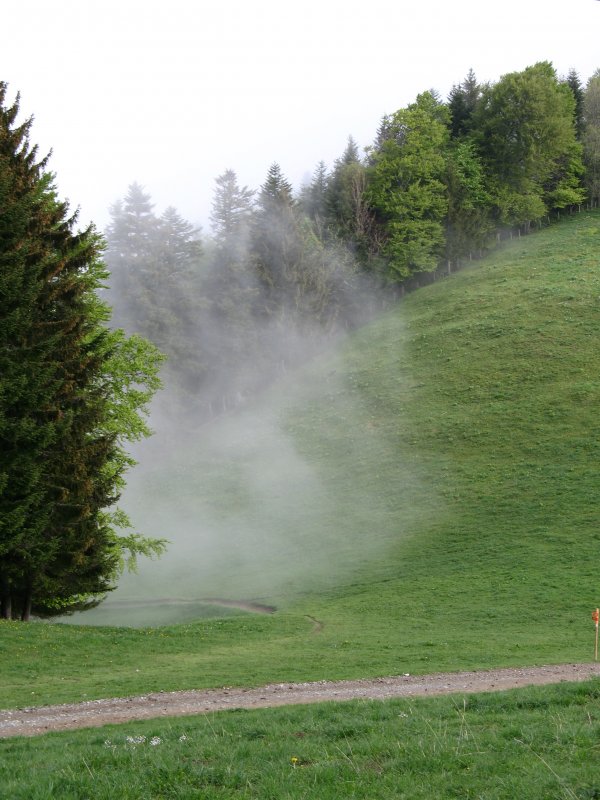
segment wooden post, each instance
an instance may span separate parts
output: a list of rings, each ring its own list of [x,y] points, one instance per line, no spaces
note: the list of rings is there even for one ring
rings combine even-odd
[[[595,624],[595,645],[594,660],[598,662],[598,641],[599,627],[600,613],[600,609],[597,608],[592,614],[592,618]]]

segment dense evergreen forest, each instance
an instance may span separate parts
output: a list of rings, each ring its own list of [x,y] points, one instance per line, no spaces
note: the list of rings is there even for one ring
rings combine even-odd
[[[210,236],[203,236],[172,207],[155,216],[151,198],[137,182],[112,209],[105,256],[111,275],[108,299],[113,308],[113,325],[146,336],[169,357],[164,372],[171,411],[190,411],[200,421],[236,407],[277,374],[319,349],[332,337],[362,321],[413,286],[453,270],[490,248],[503,236],[520,235],[584,204],[597,205],[600,195],[600,70],[584,86],[574,69],[566,78],[559,77],[550,62],[542,62],[482,86],[472,70],[444,102],[434,90],[421,93],[413,103],[381,119],[374,142],[362,154],[352,137],[330,170],[323,161],[316,166],[311,181],[295,192],[275,162],[257,192],[239,184],[233,169],[216,178]]]

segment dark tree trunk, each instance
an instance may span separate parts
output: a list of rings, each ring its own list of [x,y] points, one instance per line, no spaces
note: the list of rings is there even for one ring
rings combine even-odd
[[[21,614],[21,621],[29,621],[31,615],[32,595],[30,590],[25,593],[23,600],[23,604]]]
[[[12,613],[12,607],[10,589],[8,580],[4,575],[0,580],[0,617],[3,619],[11,619]]]
[[[10,594],[3,594],[1,599],[0,616],[3,619],[11,619],[12,615],[12,609],[11,598]]]

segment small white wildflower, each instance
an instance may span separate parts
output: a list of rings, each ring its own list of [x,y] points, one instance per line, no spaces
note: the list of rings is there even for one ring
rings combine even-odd
[[[152,746],[156,746],[160,744],[161,744],[161,738],[156,736],[150,740],[150,745]]]
[[[125,741],[129,744],[134,744],[134,745],[143,743],[146,741],[146,737],[143,735],[139,735],[141,736],[127,736]]]
[[[104,746],[108,748],[112,747],[112,743],[111,741],[107,739],[104,743]]]
[[[185,735],[187,734],[183,734],[179,737],[179,741],[182,742],[189,740],[187,739],[189,738]]]

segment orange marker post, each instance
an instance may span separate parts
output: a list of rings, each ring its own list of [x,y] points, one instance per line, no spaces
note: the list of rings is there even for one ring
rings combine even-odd
[[[592,618],[595,624],[595,655],[594,657],[595,661],[598,661],[598,641],[599,627],[600,613],[600,609],[597,608],[592,614]]]

